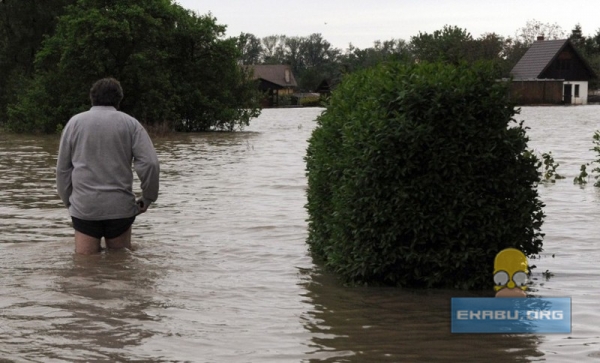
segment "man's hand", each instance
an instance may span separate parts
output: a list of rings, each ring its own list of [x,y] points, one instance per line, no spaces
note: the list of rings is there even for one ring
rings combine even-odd
[[[150,203],[144,202],[144,200],[142,199],[140,199],[136,201],[136,203],[139,209],[137,214],[141,214],[146,212],[148,208]]]

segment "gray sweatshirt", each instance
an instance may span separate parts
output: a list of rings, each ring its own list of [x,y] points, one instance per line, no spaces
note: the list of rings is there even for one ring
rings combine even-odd
[[[159,186],[159,162],[151,140],[144,128],[136,119],[110,106],[94,106],[88,111],[73,116],[64,128],[61,138],[56,171],[57,191],[63,202],[69,209],[71,216],[86,220],[99,220],[128,218],[138,214],[138,209],[132,189],[133,180],[132,163],[141,182],[142,196],[145,203],[157,201]]]

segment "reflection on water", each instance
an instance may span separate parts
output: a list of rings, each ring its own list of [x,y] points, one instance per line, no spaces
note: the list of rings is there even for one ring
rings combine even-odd
[[[331,276],[314,273],[306,283],[307,296],[315,307],[313,311],[309,313],[303,325],[314,334],[312,340],[322,353],[310,362],[402,362],[407,361],[422,362],[480,362],[484,361],[499,362],[518,362],[544,355],[538,350],[539,338],[533,334],[528,336],[487,334],[450,334],[450,297],[470,297],[481,296],[481,293],[458,292],[447,290],[422,290],[362,287],[358,288],[348,288],[339,284]]]
[[[4,271],[0,279],[2,285],[0,343],[0,357],[7,359],[34,361],[46,361],[50,358],[75,360],[84,358],[114,361],[122,361],[134,357],[153,362],[162,361],[154,355],[136,351],[130,351],[130,347],[139,347],[144,340],[161,331],[151,327],[158,319],[147,312],[154,307],[160,307],[161,303],[154,295],[154,283],[160,268],[146,261],[143,249],[140,253],[118,252],[93,256],[75,256],[68,245],[50,241],[46,243],[2,245],[2,266]]]
[[[162,172],[160,201],[136,220],[133,234],[136,251],[75,257],[69,218],[53,188],[58,136],[0,136],[0,362],[129,361],[160,362],[456,362],[578,361],[600,357],[600,315],[596,308],[595,290],[598,277],[596,262],[600,259],[595,236],[599,235],[600,195],[597,188],[573,186],[572,181],[581,164],[593,160],[591,137],[599,127],[599,106],[524,108],[521,116],[531,128],[531,146],[540,152],[551,151],[567,179],[540,187],[540,194],[547,207],[545,252],[535,261],[533,293],[537,296],[571,296],[573,300],[573,333],[569,335],[536,335],[450,334],[450,297],[483,295],[494,292],[471,293],[442,290],[420,291],[385,288],[346,287],[315,265],[307,253],[306,232],[304,154],[319,109],[266,110],[245,132],[177,135],[155,140]],[[548,269],[555,275],[548,280],[541,274]]]

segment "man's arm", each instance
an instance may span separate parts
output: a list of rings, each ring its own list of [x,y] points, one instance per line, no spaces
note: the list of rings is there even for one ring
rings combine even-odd
[[[139,123],[133,139],[133,146],[134,168],[141,182],[142,196],[140,201],[144,204],[140,211],[144,212],[152,202],[156,201],[158,197],[159,187],[159,175],[160,169],[157,155],[151,140],[145,129]]]
[[[59,149],[57,162],[56,177],[57,192],[65,206],[69,207],[70,205],[69,199],[72,193],[72,181],[71,176],[73,168],[71,158],[70,131],[69,133],[70,128],[68,124],[63,131],[61,138]]]

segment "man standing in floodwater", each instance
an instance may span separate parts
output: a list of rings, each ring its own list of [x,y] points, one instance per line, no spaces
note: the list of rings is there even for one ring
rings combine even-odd
[[[70,213],[75,231],[75,253],[88,254],[101,252],[101,238],[104,237],[108,249],[131,249],[131,227],[137,215],[146,211],[151,203],[157,200],[159,187],[159,162],[150,137],[141,124],[134,118],[117,110],[124,95],[120,84],[115,78],[105,78],[95,82],[90,91],[91,109],[72,117],[64,128],[61,138],[57,163],[57,191]],[[137,203],[132,188],[133,182],[132,161],[135,170],[141,182],[142,196]]]

